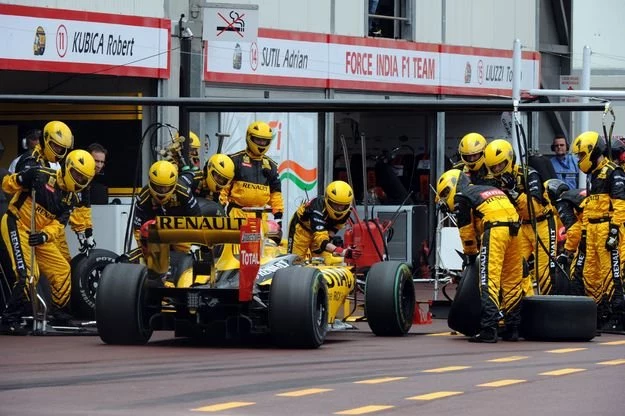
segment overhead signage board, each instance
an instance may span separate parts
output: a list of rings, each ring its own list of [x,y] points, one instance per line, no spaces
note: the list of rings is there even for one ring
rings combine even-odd
[[[147,17],[116,15],[112,14],[0,4],[0,36],[3,40],[0,44],[0,69],[76,73],[96,73],[100,75],[128,76],[158,78],[170,78],[171,20]]]
[[[383,39],[369,39],[313,33],[285,31],[260,28],[257,41],[246,43],[236,41],[208,40],[204,49],[204,81],[289,86],[407,92],[413,93],[509,97],[512,92],[512,51],[395,41]],[[539,87],[540,55],[536,52],[522,52],[522,91]]]

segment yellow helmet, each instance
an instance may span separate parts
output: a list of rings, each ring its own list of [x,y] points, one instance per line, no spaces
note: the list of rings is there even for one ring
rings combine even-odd
[[[246,142],[248,151],[252,156],[259,157],[266,153],[274,136],[274,133],[272,129],[267,123],[260,121],[255,121],[249,125],[246,134]]]
[[[330,183],[327,187],[325,193],[325,206],[330,218],[337,220],[345,216],[349,210],[353,201],[353,191],[351,187],[348,183],[339,180]]]
[[[87,187],[95,175],[95,171],[96,167],[94,158],[90,153],[84,150],[78,149],[70,152],[65,159],[64,164],[57,174],[59,185],[63,190],[71,192],[79,192]]]
[[[234,163],[230,157],[225,154],[218,153],[211,156],[205,165],[204,174],[208,189],[212,192],[216,192],[231,182],[234,177],[235,171]]]
[[[494,176],[498,177],[505,173],[512,173],[515,157],[513,147],[507,140],[501,139],[497,139],[489,142],[484,151],[484,157],[485,163],[488,169]]]
[[[452,169],[443,173],[440,177],[437,183],[437,192],[435,200],[437,204],[441,203],[447,206],[448,210],[453,211],[455,207],[454,199],[457,192],[458,188],[462,189],[470,184],[470,178],[459,169]]]
[[[597,168],[600,157],[604,155],[606,151],[606,144],[604,139],[599,136],[598,132],[592,131],[588,131],[580,134],[574,141],[572,147],[572,153],[576,155],[578,159],[578,167],[585,173],[591,173]]]
[[[178,175],[178,171],[175,165],[169,161],[161,160],[152,164],[149,170],[149,189],[152,197],[160,203],[165,203],[170,199],[174,192],[177,183]]]
[[[189,155],[191,159],[191,163],[195,166],[199,167],[200,163],[199,152],[200,146],[201,148],[201,143],[199,138],[194,132],[190,131],[189,134],[190,138],[189,147]]]
[[[48,162],[57,162],[61,160],[73,146],[73,136],[69,127],[64,123],[60,121],[51,121],[44,126],[42,151],[45,158]]]
[[[481,134],[472,132],[465,135],[460,141],[458,150],[463,161],[469,170],[473,171],[477,171],[484,165],[484,149],[486,148],[487,142],[485,138]]]

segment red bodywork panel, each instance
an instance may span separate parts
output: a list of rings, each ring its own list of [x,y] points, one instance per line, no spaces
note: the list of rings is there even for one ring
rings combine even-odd
[[[261,247],[261,219],[257,218],[248,218],[247,223],[240,227],[241,234],[240,251],[239,257],[240,265],[239,288],[239,301],[244,302],[252,300],[254,283],[260,267]]]

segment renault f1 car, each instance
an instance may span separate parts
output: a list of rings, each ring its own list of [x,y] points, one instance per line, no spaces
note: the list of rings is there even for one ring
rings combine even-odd
[[[102,272],[96,300],[96,317],[98,332],[104,342],[110,344],[146,344],[155,330],[173,330],[178,337],[243,337],[251,335],[268,335],[280,346],[315,349],[324,343],[329,325],[340,313],[347,297],[357,289],[357,281],[364,281],[365,314],[370,327],[376,335],[397,336],[405,334],[411,328],[415,302],[415,296],[411,273],[406,263],[386,261],[374,264],[365,275],[359,275],[346,265],[327,265],[320,262],[304,262],[298,256],[280,253],[276,247],[261,238],[261,218],[242,219],[222,217],[157,217],[155,222],[149,226],[144,251],[147,265],[119,263],[107,265]],[[175,287],[164,287],[161,283],[169,268],[169,244],[191,242],[206,247],[224,246],[221,253],[215,260],[211,250],[202,250],[203,255],[195,257],[192,269],[182,274]]]

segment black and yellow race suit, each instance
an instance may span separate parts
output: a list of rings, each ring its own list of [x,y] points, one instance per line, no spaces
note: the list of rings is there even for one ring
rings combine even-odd
[[[194,195],[194,196],[204,198],[208,200],[213,202],[220,203],[220,192],[211,192],[207,185],[204,174],[201,170],[195,169],[191,169],[193,170],[188,170],[180,174],[180,180],[188,186],[190,187]]]
[[[342,217],[337,220],[330,218],[325,207],[324,196],[319,196],[300,206],[290,220],[288,240],[288,252],[298,255],[305,258],[310,257],[311,252],[313,256],[320,256],[331,255],[325,252],[326,246],[340,229],[344,228],[345,224],[349,218],[351,212],[348,212]]]
[[[557,254],[557,232],[556,221],[553,208],[544,195],[543,182],[536,170],[527,167],[527,182],[526,184],[522,168],[518,165],[513,166],[513,175],[516,181],[516,188],[518,195],[516,199],[511,199],[520,217],[522,224],[519,236],[519,247],[522,257],[528,262],[531,255],[537,253],[534,258],[535,266],[529,273],[537,283],[541,294],[548,294],[552,293],[556,269],[554,260]],[[529,296],[534,294],[532,279],[524,279],[524,293]],[[537,245],[530,213],[534,216],[536,227],[536,232],[539,240]],[[528,202],[531,198],[531,212]],[[538,279],[535,275],[537,270]]]
[[[498,186],[498,182],[488,170],[484,163],[478,170],[470,170],[464,161],[460,161],[452,167],[455,169],[459,169],[470,178],[472,184],[477,185]]]
[[[578,262],[582,268],[586,294],[594,299],[599,308],[598,313],[600,317],[612,313],[621,313],[625,311],[623,296],[623,289],[619,249],[610,250],[605,246],[611,228],[618,228],[620,241],[622,246],[625,218],[625,174],[619,166],[605,159],[597,167],[589,176],[590,184],[587,196],[584,202],[582,224],[583,224],[582,239],[580,245]]]
[[[133,224],[133,232],[139,247],[142,247],[140,233],[141,226],[146,222],[153,219],[157,216],[196,216],[200,215],[200,208],[191,188],[179,180],[172,195],[165,203],[161,203],[155,200],[152,196],[148,185],[144,186],[136,197]],[[170,246],[175,251],[186,253],[190,251],[191,243],[181,243]]]
[[[560,197],[555,203],[555,208],[560,220],[565,228],[566,232],[566,241],[564,247],[565,251],[572,253],[576,252],[580,242],[582,230],[583,206],[587,190],[579,188],[569,190],[562,193]]]
[[[564,244],[564,251],[566,256],[569,256],[570,266],[567,271],[569,274],[569,294],[579,295],[583,295],[584,291],[582,263],[576,266],[580,259],[578,250],[582,235],[583,205],[585,204],[586,193],[586,189],[572,189],[562,193],[560,197],[554,204],[558,216],[566,231],[566,240]],[[569,262],[563,262],[563,266],[569,265]]]
[[[520,321],[520,305],[523,294],[522,287],[522,259],[517,245],[519,225],[519,216],[504,192],[497,188],[483,185],[471,185],[456,194],[455,198],[457,223],[465,255],[471,256],[478,255],[482,306],[481,311],[481,327],[496,329],[502,313],[506,325],[518,326]]]
[[[241,210],[242,207],[261,207],[270,205],[274,219],[281,220],[284,212],[284,204],[281,189],[281,184],[278,174],[276,162],[266,156],[254,158],[249,155],[245,149],[229,156],[235,164],[235,174],[231,183],[222,189],[220,197],[221,204],[227,205],[228,215],[232,217],[254,217],[255,213],[246,213]]]
[[[22,187],[16,180],[17,174],[6,176],[3,182],[3,189],[11,189],[14,193],[7,212],[2,219],[2,234],[3,240],[9,252],[16,277],[16,287],[25,288],[28,277],[32,274],[38,280],[40,272],[46,276],[50,283],[53,306],[60,309],[68,304],[71,291],[70,266],[69,261],[59,247],[58,240],[65,237],[63,225],[67,223],[72,207],[78,203],[78,196],[74,193],[62,191],[56,182],[57,172],[48,168],[39,168],[44,174],[46,179],[45,183],[37,183],[33,186],[35,190],[35,232],[44,232],[47,238],[44,243],[34,247],[36,261],[34,270],[31,270],[31,248],[28,242],[31,226],[32,207],[31,188]],[[22,296],[19,290],[14,290],[15,296]]]
[[[83,232],[88,228],[93,228],[91,209],[88,199],[85,202],[85,196],[88,192],[88,189],[78,194],[78,201],[77,206],[73,208],[71,217],[65,219],[64,226],[67,225],[67,220],[69,219],[71,229],[75,232]],[[44,157],[39,144],[31,152],[23,155],[18,161],[15,172],[18,173],[26,169],[33,167],[40,167],[51,168],[50,164]],[[55,239],[55,243],[68,262],[71,262],[71,256],[65,232],[65,227]],[[4,192],[14,193],[15,189],[8,189]]]

